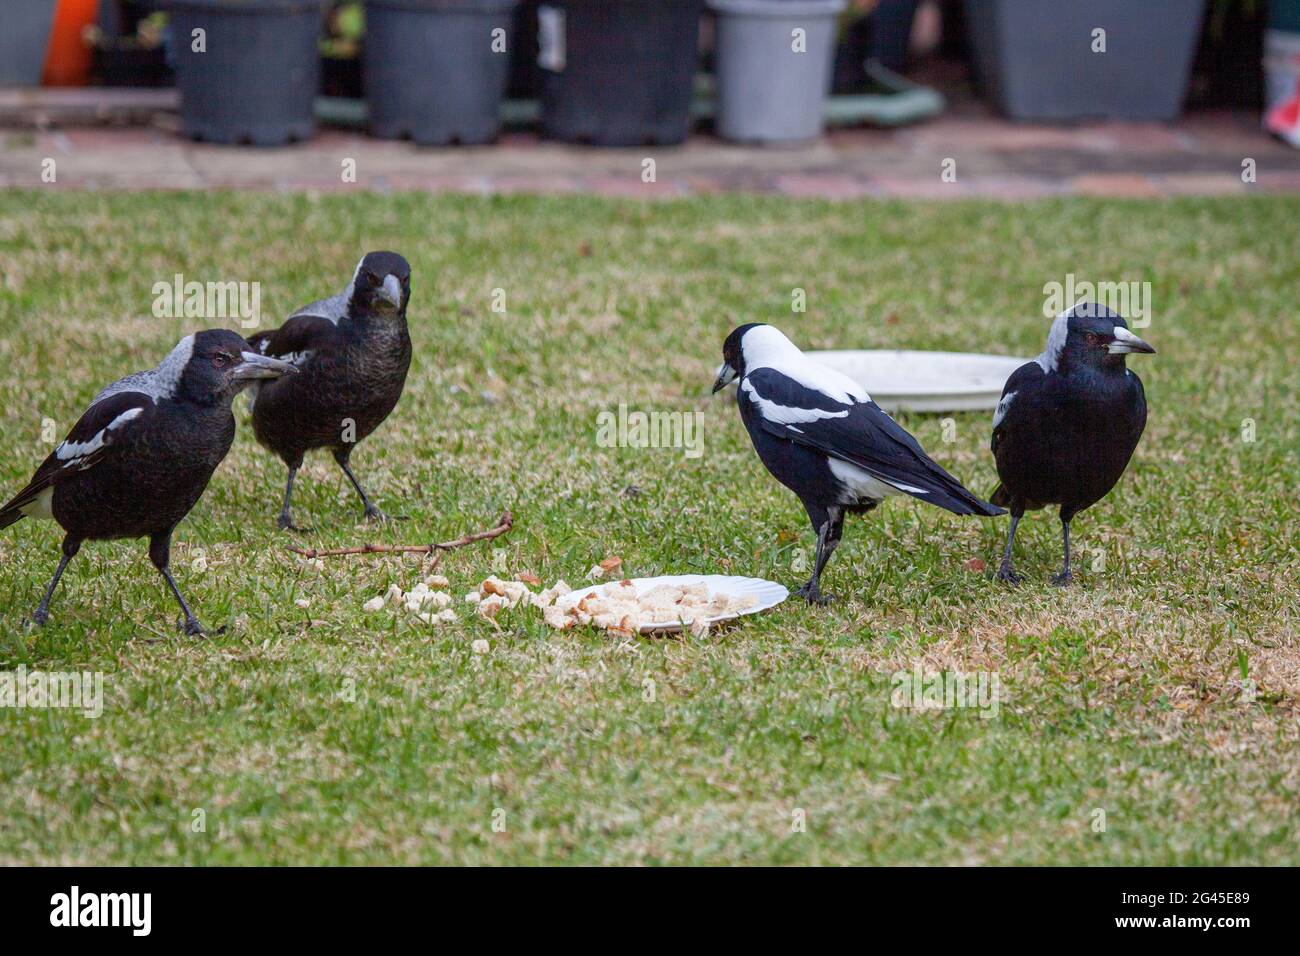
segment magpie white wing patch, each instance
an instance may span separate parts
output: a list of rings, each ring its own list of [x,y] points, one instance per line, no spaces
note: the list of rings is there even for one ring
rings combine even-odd
[[[123,412],[117,416],[103,428],[85,441],[66,440],[55,449],[55,457],[71,466],[75,465],[105,445],[111,432],[139,416],[144,409],[135,406]]]
[[[784,405],[763,397],[750,379],[747,376],[741,385],[741,390],[749,396],[749,400],[757,407],[759,414],[771,423],[792,426],[796,423],[809,423],[828,418],[846,418],[850,412],[847,408],[836,411],[819,408],[803,408]]]
[[[992,424],[995,429],[1005,417],[1017,392],[1011,391],[1003,395],[1000,399],[995,409]]]

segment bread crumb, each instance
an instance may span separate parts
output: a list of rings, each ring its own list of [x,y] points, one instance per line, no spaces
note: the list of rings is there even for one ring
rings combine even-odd
[[[366,601],[363,605],[363,610],[368,613],[373,613],[382,609],[385,604],[385,596],[378,596]]]

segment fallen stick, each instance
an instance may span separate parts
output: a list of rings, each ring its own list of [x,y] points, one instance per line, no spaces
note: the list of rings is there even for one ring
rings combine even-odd
[[[496,527],[487,530],[471,533],[451,541],[421,545],[401,545],[367,544],[356,547],[324,549],[309,549],[290,546],[287,550],[309,559],[337,556],[360,554],[393,553],[413,553],[432,554],[464,547],[479,541],[493,539],[506,533],[512,528],[513,520],[511,512],[507,510],[502,515]]]

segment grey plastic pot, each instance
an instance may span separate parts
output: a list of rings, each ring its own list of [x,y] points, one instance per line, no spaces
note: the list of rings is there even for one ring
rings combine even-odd
[[[314,132],[313,106],[319,82],[318,44],[322,15],[320,0],[165,0],[163,7],[168,11],[177,82],[181,97],[182,131],[188,137],[219,143],[244,143],[269,146],[308,139]],[[203,50],[196,50],[195,30],[202,30]]]
[[[966,0],[964,8],[981,88],[1009,117],[1028,120],[1067,120],[1094,117],[1152,120],[1174,119],[1182,110],[1206,0],[1088,0]],[[1104,29],[1105,52],[1093,52],[1096,29]]]
[[[817,138],[823,129],[823,111],[830,84],[838,15],[844,8],[846,0],[709,0],[708,5],[717,15],[716,46],[717,97],[715,128],[718,135],[728,140],[764,143],[800,142]]]
[[[418,143],[431,145],[488,143],[495,139],[500,129],[500,107],[509,75],[511,59],[510,38],[517,0],[366,0],[366,36],[363,66],[372,134],[382,138],[409,138]]]
[[[56,0],[4,0],[4,8],[0,15],[0,87],[19,86],[36,86],[40,84],[56,4]]]

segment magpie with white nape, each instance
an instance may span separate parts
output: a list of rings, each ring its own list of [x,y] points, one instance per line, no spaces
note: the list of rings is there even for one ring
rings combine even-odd
[[[257,386],[249,397],[256,440],[279,455],[289,470],[278,524],[281,529],[298,530],[291,517],[291,498],[294,480],[306,451],[327,446],[361,499],[366,519],[386,520],[390,517],[373,504],[349,466],[349,458],[357,443],[374,431],[394,409],[402,393],[412,354],[406,315],[410,292],[410,266],[402,256],[391,252],[369,252],[360,260],[350,283],[342,293],[299,309],[278,329],[255,334],[248,340],[263,354],[280,357],[295,364],[302,374]]]
[[[62,574],[85,540],[150,537],[149,556],[181,606],[186,634],[202,635],[202,628],[184,600],[169,569],[171,533],[202,495],[213,473],[228,452],[237,429],[231,405],[236,394],[252,382],[295,371],[290,364],[250,351],[244,339],[232,331],[217,329],[187,335],[156,368],[128,376],[103,389],[22,490],[0,510],[0,529],[27,517],[52,518],[65,530],[60,563],[30,621],[39,627],[47,621],[50,601]]]
[[[1013,568],[1012,549],[1017,526],[1025,511],[1058,504],[1064,552],[1063,568],[1051,581],[1061,587],[1071,582],[1069,539],[1071,519],[1106,495],[1123,474],[1144,430],[1148,411],[1140,378],[1125,366],[1127,353],[1155,353],[1155,349],[1128,330],[1126,320],[1104,306],[1083,302],[1054,318],[1043,354],[1016,370],[1007,381],[994,414],[991,445],[1000,481],[990,500],[1011,510],[1011,523],[997,578],[1013,584],[1023,579]]]
[[[871,400],[865,389],[843,374],[810,360],[778,329],[764,324],[745,324],[732,331],[723,344],[723,361],[712,389],[715,393],[737,378],[739,411],[759,458],[774,477],[800,497],[818,540],[812,577],[796,592],[811,603],[827,604],[834,596],[820,591],[820,577],[829,558],[841,540],[845,513],[870,511],[886,497],[905,494],[960,515],[998,515],[1004,511],[979,499],[924,453],[917,441]]]

